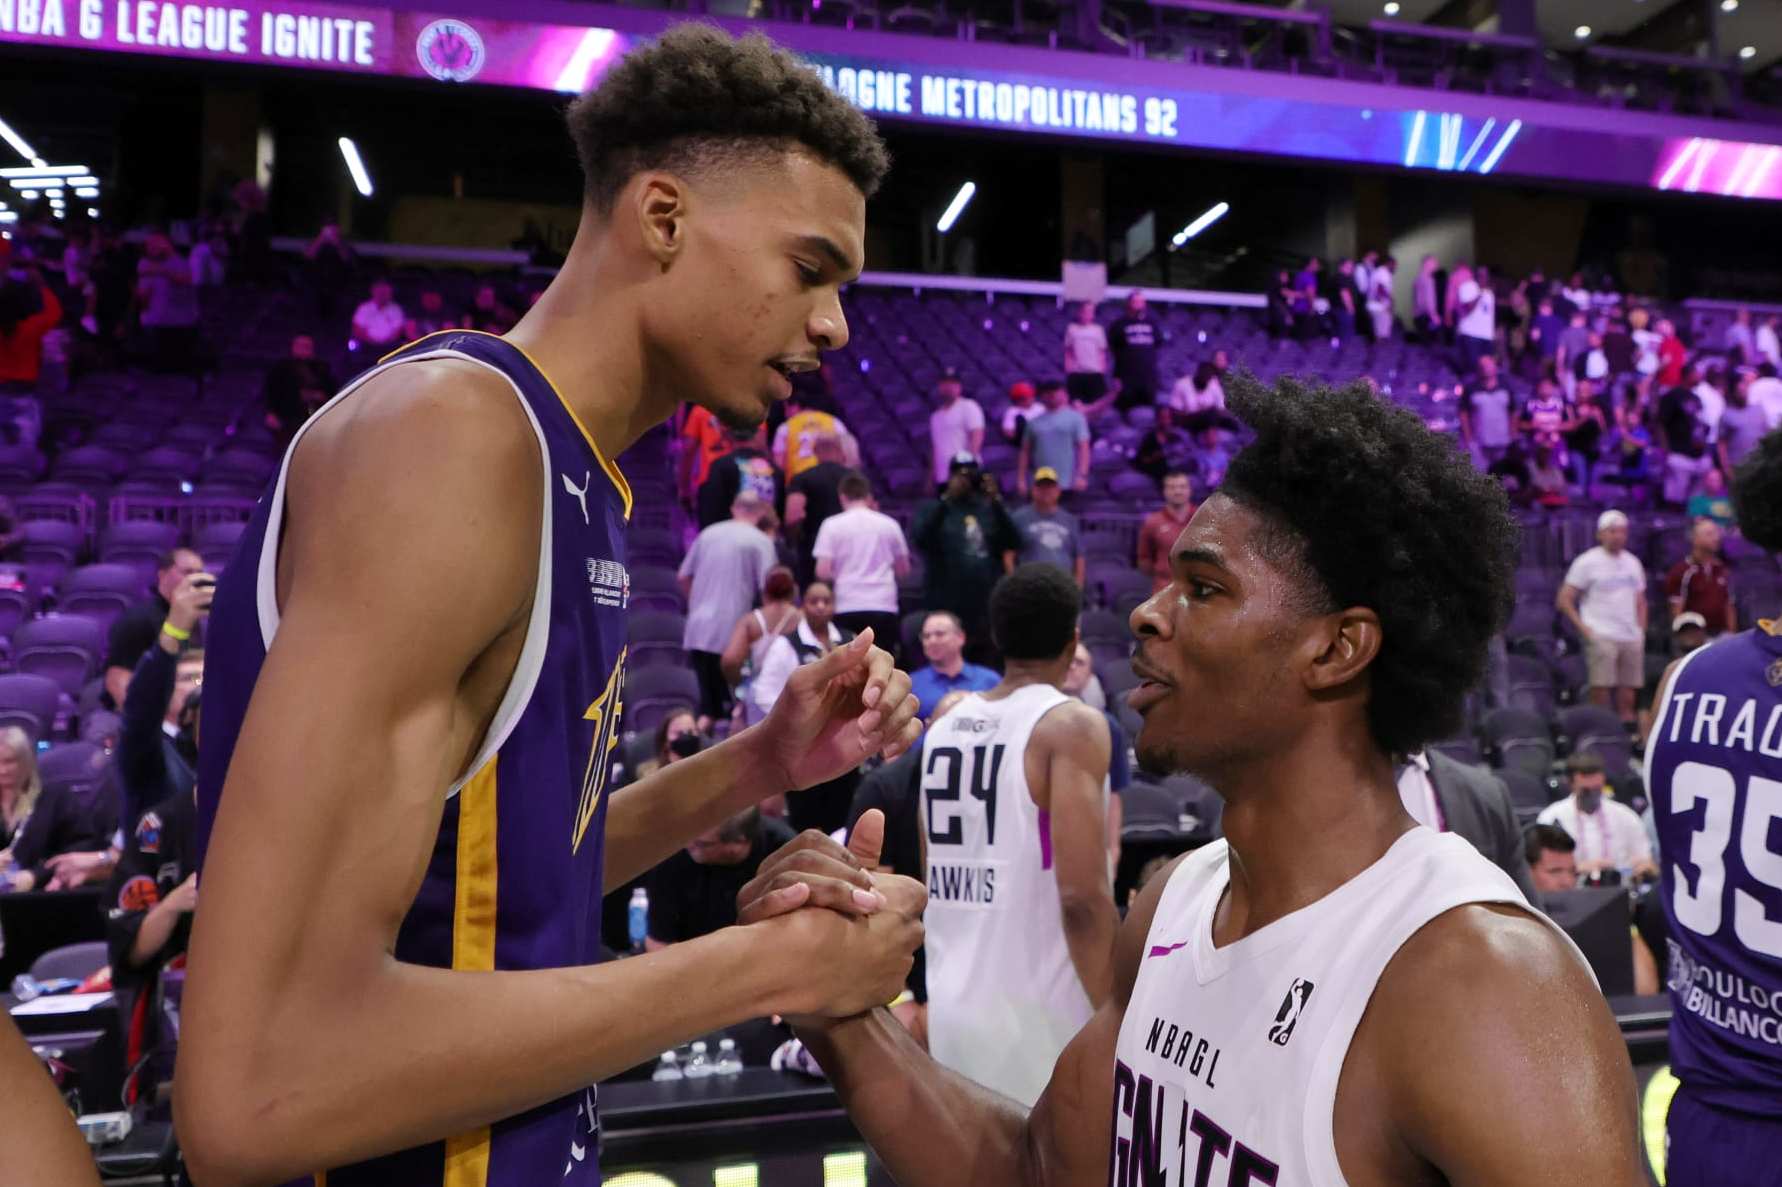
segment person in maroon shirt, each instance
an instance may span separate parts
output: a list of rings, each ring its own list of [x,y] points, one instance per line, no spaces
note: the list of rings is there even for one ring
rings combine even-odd
[[[1678,336],[1674,322],[1668,318],[1657,321],[1656,330],[1660,334],[1659,355],[1660,366],[1657,381],[1659,388],[1668,389],[1681,383],[1683,370],[1687,361],[1687,350]]]
[[[1689,611],[1702,615],[1710,637],[1737,630],[1736,610],[1732,596],[1729,571],[1720,554],[1722,530],[1712,519],[1697,519],[1691,530],[1691,552],[1670,569],[1666,577],[1666,590],[1672,618]]]
[[[1176,539],[1196,510],[1191,498],[1190,478],[1184,471],[1175,470],[1164,474],[1162,481],[1164,506],[1151,514],[1144,520],[1139,533],[1137,549],[1138,571],[1152,575],[1155,591],[1169,584],[1171,577],[1171,552]]]

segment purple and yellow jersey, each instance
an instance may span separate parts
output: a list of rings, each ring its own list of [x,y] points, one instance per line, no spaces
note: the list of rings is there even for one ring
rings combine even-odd
[[[397,935],[396,957],[410,963],[471,971],[535,969],[593,963],[600,940],[606,771],[620,716],[629,586],[624,545],[632,498],[624,476],[604,457],[549,379],[515,346],[494,335],[452,330],[429,336],[395,352],[342,391],[315,419],[381,371],[434,358],[467,361],[501,374],[525,408],[542,456],[543,518],[535,598],[520,659],[477,756],[447,796],[426,875]],[[202,754],[200,758],[198,852],[202,860],[228,767],[261,666],[279,625],[275,578],[288,466],[302,431],[298,432],[271,492],[258,506],[217,589],[208,631]],[[596,1091],[593,1086],[524,1114],[441,1142],[326,1173],[328,1187],[364,1184],[475,1187],[599,1183]]]
[[[1669,925],[1668,986],[1673,1008],[1669,1053],[1677,1078],[1704,1104],[1747,1114],[1782,1117],[1782,623],[1764,623],[1760,628],[1722,639],[1687,656],[1675,670],[1648,744],[1648,779],[1662,856],[1662,896]]]

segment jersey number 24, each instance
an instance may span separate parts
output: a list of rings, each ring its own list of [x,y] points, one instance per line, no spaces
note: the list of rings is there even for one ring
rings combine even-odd
[[[927,807],[927,832],[930,845],[959,845],[963,843],[961,791],[968,777],[971,796],[984,805],[985,843],[994,846],[996,818],[996,788],[1005,749],[1003,745],[986,746],[980,745],[966,752],[957,747],[936,747],[928,752],[922,788]],[[962,769],[969,765],[969,775]]]

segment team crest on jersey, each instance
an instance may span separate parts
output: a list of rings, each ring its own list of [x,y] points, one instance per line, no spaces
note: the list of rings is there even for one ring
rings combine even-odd
[[[1269,1032],[1269,1040],[1279,1046],[1286,1046],[1314,988],[1313,983],[1302,978],[1295,978],[1278,1010],[1274,1023]]]
[[[153,811],[147,811],[140,819],[135,832],[138,849],[144,854],[158,854],[162,829],[162,823],[158,815]]]
[[[588,558],[585,564],[596,605],[606,607],[624,609],[628,606],[630,583],[628,571],[624,565],[614,560]]]
[[[1769,665],[1766,671],[1766,679],[1771,687],[1782,687],[1782,659],[1778,659]]]
[[[117,902],[120,912],[137,912],[149,910],[159,902],[160,896],[158,888],[154,880],[145,875],[137,875],[126,881],[120,890]]]

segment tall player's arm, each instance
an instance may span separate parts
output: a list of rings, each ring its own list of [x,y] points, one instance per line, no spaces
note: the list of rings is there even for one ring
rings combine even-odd
[[[1119,1033],[1161,894],[1179,860],[1151,880],[1121,925],[1116,948],[1112,994],[1061,1054],[1048,1086],[1031,1112],[937,1063],[884,1008],[824,1027],[800,1023],[799,1033],[822,1064],[854,1122],[902,1187],[978,1187],[983,1184],[1020,1184],[1024,1187],[1103,1187],[1107,1180],[1111,1139],[1113,1069]]]
[[[1060,897],[1063,931],[1073,966],[1091,1002],[1098,1007],[1107,1000],[1112,988],[1114,946],[1120,923],[1110,882],[1108,862],[1106,786],[1111,750],[1110,732],[1100,711],[1075,700],[1062,703],[1039,719],[1030,738],[1026,756],[1029,790],[1039,810],[1048,813],[1054,869]]]
[[[1638,1099],[1629,1058],[1611,1012],[1586,966],[1550,927],[1517,907],[1470,905],[1439,915],[1403,945],[1380,979],[1343,1065],[1335,1118],[1339,1158],[1354,1179],[1362,1169],[1389,1181],[1421,1181],[1432,1167],[1452,1187],[1518,1187],[1530,1183],[1589,1183],[1615,1187],[1641,1187],[1646,1181],[1638,1144]]]
[[[182,1146],[197,1182],[270,1183],[458,1134],[563,1096],[697,1034],[767,1012],[851,1012],[897,993],[918,929],[889,910],[859,922],[830,911],[799,911],[752,928],[734,928],[651,955],[592,967],[482,973],[418,966],[394,959],[395,937],[420,885],[439,830],[445,790],[474,755],[513,664],[489,654],[529,612],[542,498],[537,441],[512,394],[469,364],[407,364],[376,378],[308,435],[292,463],[281,625],[257,679],[215,820],[192,941],[176,1108]],[[822,942],[853,950],[818,958]]]

